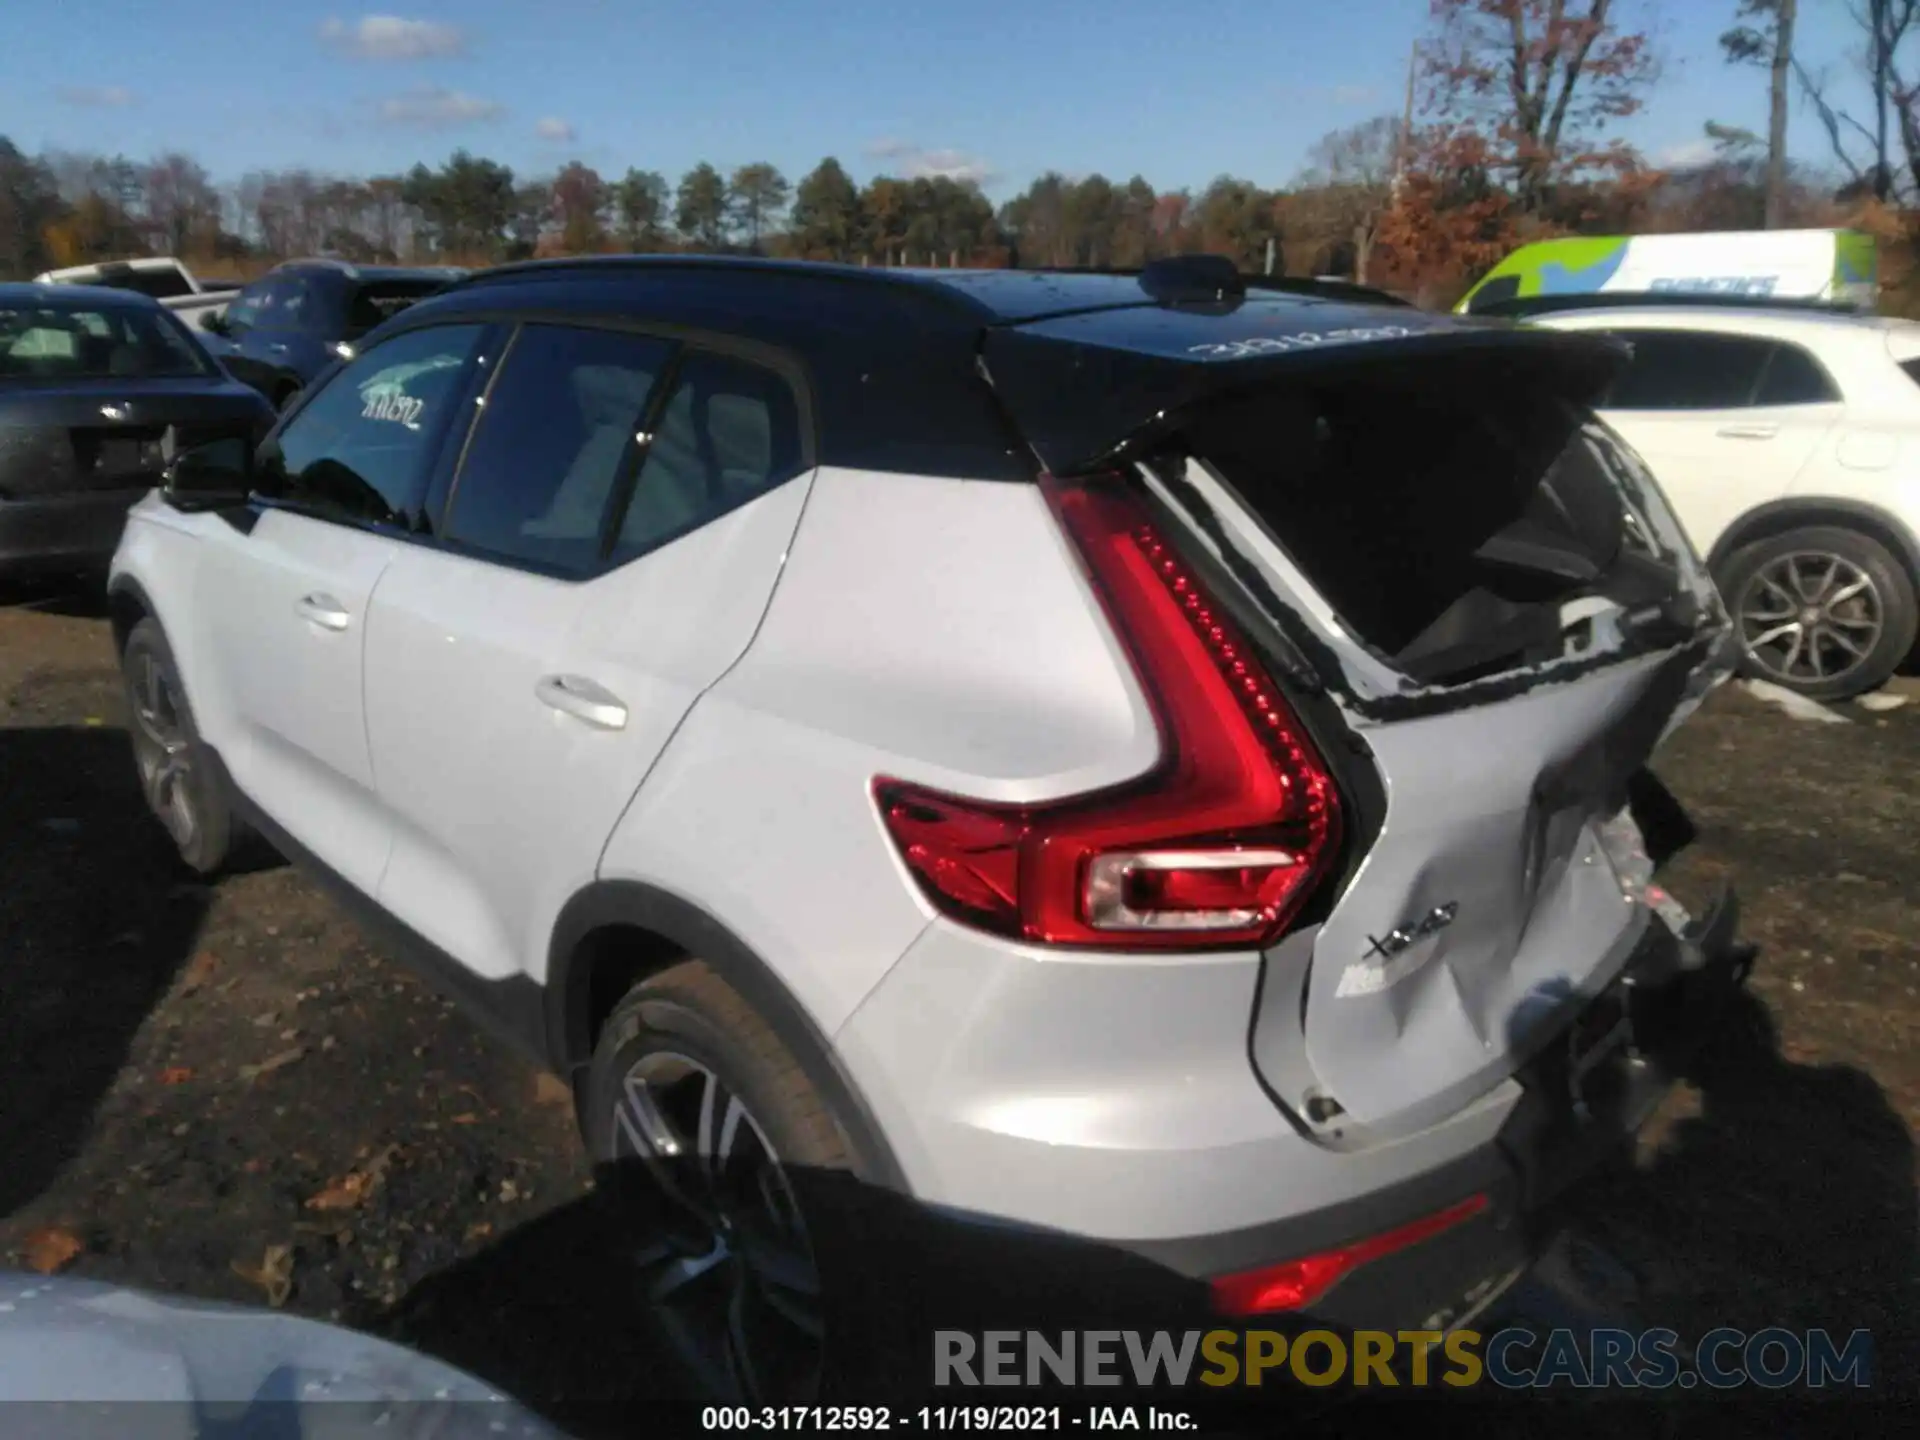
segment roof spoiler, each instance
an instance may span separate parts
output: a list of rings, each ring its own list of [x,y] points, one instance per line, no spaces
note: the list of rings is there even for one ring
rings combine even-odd
[[[991,328],[982,337],[982,358],[993,388],[1039,463],[1052,474],[1067,475],[1124,463],[1178,429],[1194,407],[1211,399],[1309,379],[1371,369],[1383,375],[1456,359],[1512,360],[1514,375],[1555,389],[1572,402],[1593,403],[1632,354],[1627,344],[1601,334],[1466,321],[1415,311],[1392,324],[1351,324],[1360,312],[1337,312],[1316,328],[1296,309],[1271,319],[1244,308],[1226,313],[1210,308],[1166,311],[1145,335],[1129,323],[1140,309],[1111,310]]]

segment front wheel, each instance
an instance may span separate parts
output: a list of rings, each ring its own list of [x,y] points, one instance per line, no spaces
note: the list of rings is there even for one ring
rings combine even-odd
[[[121,662],[135,761],[144,798],[151,812],[160,820],[186,864],[201,875],[219,870],[233,847],[236,825],[224,788],[195,726],[176,663],[158,621],[148,617],[133,626],[122,653]]]
[[[1884,685],[1913,648],[1919,622],[1913,581],[1900,561],[1879,541],[1858,531],[1836,526],[1811,526],[1765,538],[1735,553],[1723,567],[1721,591],[1740,634],[1746,673],[1818,700],[1842,700]]]

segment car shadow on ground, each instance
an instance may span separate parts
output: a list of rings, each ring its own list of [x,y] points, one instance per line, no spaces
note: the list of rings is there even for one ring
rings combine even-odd
[[[1818,1423],[1872,1424],[1869,1405],[1916,1397],[1916,1211],[1908,1131],[1871,1078],[1851,1068],[1796,1065],[1781,1053],[1765,1007],[1745,990],[1724,1000],[1714,1032],[1679,1070],[1698,1096],[1698,1112],[1669,1129],[1650,1160],[1603,1169],[1564,1218],[1587,1252],[1611,1258],[1601,1275],[1557,1269],[1475,1323],[1483,1336],[1506,1326],[1672,1328],[1684,1350],[1714,1328],[1827,1330],[1841,1343],[1857,1328],[1872,1332],[1872,1389],[1826,1393],[1745,1386],[1701,1403],[1693,1391],[1568,1390],[1513,1392],[1486,1382],[1469,1392],[1268,1386],[1256,1412],[1221,1408],[1198,1387],[1144,1398],[1198,1407],[1216,1433],[1342,1430],[1361,1414],[1380,1425],[1405,1407],[1410,1421],[1444,1400],[1481,1434],[1536,1434],[1544,1422],[1562,1434],[1741,1432],[1782,1419],[1789,1403],[1831,1399]],[[1112,1248],[1019,1230],[958,1224],[829,1171],[799,1177],[840,1238],[867,1259],[827,1320],[830,1333],[860,1335],[841,1390],[857,1403],[967,1403],[1021,1397],[981,1390],[928,1392],[935,1330],[1171,1330],[1216,1328],[1202,1287]],[[594,1195],[549,1213],[474,1257],[423,1282],[370,1327],[480,1374],[583,1438],[632,1432],[654,1404],[688,1396],[643,1303],[639,1275],[624,1261],[652,1244],[657,1218],[635,1199],[634,1176],[601,1172]],[[1068,1398],[1080,1406],[1144,1397],[1082,1390]],[[1359,1404],[1326,1419],[1329,1396]],[[1315,1323],[1299,1317],[1274,1327],[1296,1332]]]
[[[211,894],[181,865],[165,833],[144,807],[126,734],[105,727],[0,729],[0,950],[0,1194],[0,1217],[34,1199],[80,1147],[98,1104],[125,1065],[134,1036],[192,951]]]
[[[28,610],[46,614],[86,619],[104,618],[108,612],[105,576],[100,575],[57,579],[0,581],[0,607]]]

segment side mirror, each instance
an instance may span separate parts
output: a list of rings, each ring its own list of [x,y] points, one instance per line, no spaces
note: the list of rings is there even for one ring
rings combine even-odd
[[[203,311],[199,323],[202,330],[221,336],[228,335],[230,328],[222,312],[214,310]]]
[[[228,508],[246,503],[253,490],[254,456],[250,441],[235,437],[208,442],[179,453],[165,467],[160,488],[163,500],[177,510],[190,513]]]

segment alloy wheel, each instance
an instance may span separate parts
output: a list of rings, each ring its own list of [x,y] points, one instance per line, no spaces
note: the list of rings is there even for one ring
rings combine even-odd
[[[137,766],[145,799],[182,851],[191,845],[199,829],[194,797],[191,747],[181,719],[181,709],[167,666],[149,649],[139,649],[129,657],[129,688],[135,723],[133,739]]]
[[[627,1072],[613,1120],[612,1156],[644,1163],[663,1201],[660,1230],[632,1255],[640,1269],[644,1292],[675,1350],[709,1393],[724,1400],[751,1404],[806,1401],[818,1388],[824,1333],[817,1262],[791,1183],[770,1140],[744,1104],[707,1066],[683,1054],[658,1052],[643,1057]]]
[[[1736,605],[1745,651],[1767,678],[1789,686],[1824,685],[1842,679],[1865,663],[1880,641],[1885,622],[1882,598],[1870,575],[1847,559],[1829,552],[1791,552],[1768,561],[1749,578]]]

